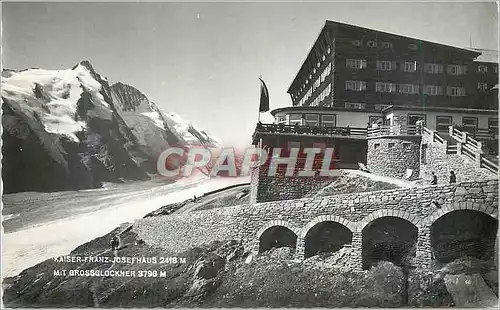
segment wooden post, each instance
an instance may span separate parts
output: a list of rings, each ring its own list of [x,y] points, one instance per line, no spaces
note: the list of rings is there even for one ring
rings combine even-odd
[[[482,142],[478,141],[477,144],[478,151],[481,155],[483,153],[482,148]]]
[[[462,142],[466,144],[467,142],[467,136],[468,138],[467,132],[463,131],[465,132],[462,132]]]
[[[453,126],[449,126],[448,129],[448,131],[451,138],[453,135]]]
[[[475,159],[476,167],[481,168],[481,162],[482,154],[480,152],[476,152],[475,155]]]
[[[456,144],[457,154],[461,155],[460,154],[462,153],[462,144],[461,142],[457,142]]]

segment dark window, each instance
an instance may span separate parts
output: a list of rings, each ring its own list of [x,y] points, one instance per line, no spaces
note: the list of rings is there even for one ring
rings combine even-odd
[[[463,117],[462,120],[462,124],[465,131],[471,133],[475,133],[477,129],[478,122],[478,118],[476,117]]]
[[[410,125],[416,125],[416,122],[419,120],[423,120],[424,122],[424,127],[426,123],[426,115],[422,114],[409,114],[407,124]]]
[[[415,44],[409,44],[408,47],[410,50],[417,50],[417,45]]]
[[[498,118],[489,118],[488,121],[488,128],[490,132],[491,133],[495,133],[495,135],[498,131]]]
[[[448,132],[448,127],[452,125],[452,117],[450,116],[436,116],[436,131],[441,132]]]
[[[334,115],[322,115],[321,120],[323,128],[324,127],[335,127],[336,120],[336,116]]]
[[[377,149],[380,145],[381,144],[374,144],[374,149]]]
[[[396,143],[388,143],[388,147],[391,148],[393,148],[395,144]]]
[[[308,126],[318,126],[319,124],[319,115],[315,114],[306,114],[305,117],[305,125]]]

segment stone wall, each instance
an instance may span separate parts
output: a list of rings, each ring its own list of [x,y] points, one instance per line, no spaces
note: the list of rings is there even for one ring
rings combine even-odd
[[[420,136],[383,136],[368,139],[367,168],[371,171],[379,175],[398,178],[405,178],[408,168],[413,171],[411,175],[410,180],[418,178],[420,171],[420,161],[419,157],[420,153],[420,144],[421,140]]]
[[[312,192],[316,192],[321,188],[334,181],[333,177],[318,176],[320,175],[310,177],[294,175],[295,176],[285,176],[284,173],[279,171],[273,176],[268,176],[268,167],[262,165],[259,169],[259,177],[256,196],[256,202],[265,202],[283,200],[289,200],[301,198]]]
[[[250,192],[250,204],[253,204],[257,202],[258,188],[259,180],[259,176],[260,166],[255,166],[257,167],[252,167],[250,173],[251,173]]]
[[[168,249],[180,251],[217,240],[235,239],[242,240],[247,250],[258,251],[259,236],[268,228],[277,225],[287,227],[298,235],[296,256],[303,259],[304,251],[303,241],[308,231],[316,224],[325,221],[334,221],[344,225],[353,232],[353,252],[361,254],[361,241],[363,228],[375,219],[387,216],[403,218],[418,227],[417,255],[416,264],[429,264],[431,258],[430,225],[441,216],[451,211],[465,209],[476,210],[498,218],[498,179],[480,182],[467,182],[451,185],[442,185],[340,195],[318,198],[306,198],[294,200],[271,202],[191,212],[184,214],[146,218],[137,221],[133,228],[146,243]]]
[[[450,171],[454,170],[458,182],[481,180],[487,180],[496,178],[497,176],[486,169],[482,168],[479,168],[475,162],[469,159],[465,155],[455,154],[447,154],[447,144],[437,141],[433,141],[433,136],[425,133],[422,137],[422,147],[420,151],[420,155],[422,162],[420,166],[421,167],[420,178],[430,182],[432,172],[434,172],[438,178],[438,184],[445,184],[449,183]]]

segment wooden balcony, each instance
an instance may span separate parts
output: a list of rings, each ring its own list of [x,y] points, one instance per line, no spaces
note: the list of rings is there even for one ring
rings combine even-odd
[[[254,146],[263,135],[271,135],[312,136],[324,138],[330,138],[334,137],[348,139],[366,139],[367,135],[367,128],[347,127],[325,127],[313,126],[295,125],[273,124],[266,124],[258,123],[252,138]]]

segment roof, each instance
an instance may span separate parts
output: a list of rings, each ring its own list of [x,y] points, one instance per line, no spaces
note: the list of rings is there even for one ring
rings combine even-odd
[[[382,110],[383,114],[389,112],[393,110],[405,110],[437,112],[459,113],[472,114],[493,114],[498,115],[498,110],[481,109],[463,108],[444,107],[426,106],[400,106],[396,105],[394,106],[389,106]]]
[[[291,83],[286,93],[290,93],[292,86],[300,74],[304,69],[314,47],[317,43],[322,34],[331,26],[340,26],[345,27],[356,28],[360,30],[369,31],[375,31],[384,34],[397,37],[403,39],[407,39],[418,40],[424,43],[436,45],[445,48],[450,48],[458,50],[463,52],[468,53],[473,57],[477,57],[481,56],[481,52],[473,49],[469,49],[453,46],[443,44],[439,43],[401,35],[396,34],[373,29],[350,24],[343,23],[329,20],[326,20],[325,23],[311,47],[300,68]]]
[[[498,63],[499,61],[499,54],[498,50],[484,49],[474,48],[470,48],[467,50],[475,51],[481,53],[481,55],[476,58],[475,61],[482,62],[494,63]]]

